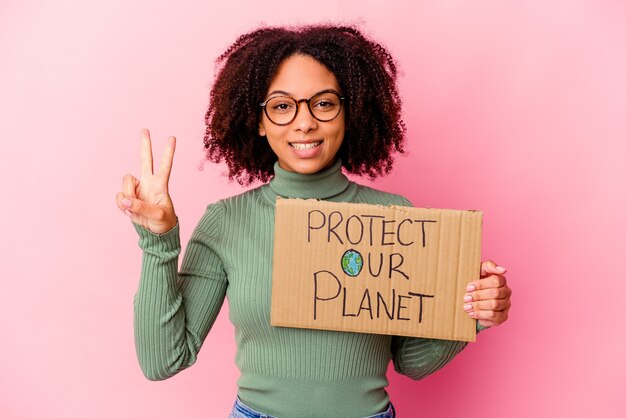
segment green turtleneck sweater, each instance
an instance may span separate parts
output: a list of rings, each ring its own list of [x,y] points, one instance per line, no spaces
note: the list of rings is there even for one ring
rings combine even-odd
[[[391,359],[397,371],[414,379],[420,379],[440,369],[466,346],[465,342],[270,326],[271,282],[275,202],[276,197],[313,198],[345,202],[411,206],[410,202],[401,196],[387,193],[350,182],[341,170],[341,161],[337,160],[331,167],[310,176],[286,171],[274,164],[275,175],[269,183],[235,196],[210,204],[192,234],[179,271],[178,257],[181,250],[178,224],[165,234],[155,234],[134,223],[143,253],[141,278],[134,302],[135,345],[141,369],[149,380],[165,380],[195,363],[199,351],[219,312],[225,297],[229,300],[230,319],[234,326],[237,346],[236,363],[240,370],[238,395],[244,403],[256,410],[279,417],[362,417],[383,411],[388,404],[386,369]]]

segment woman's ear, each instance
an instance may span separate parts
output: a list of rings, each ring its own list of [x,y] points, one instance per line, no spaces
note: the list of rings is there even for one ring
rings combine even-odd
[[[266,134],[264,126],[262,122],[260,122],[258,131],[260,136],[264,137]]]

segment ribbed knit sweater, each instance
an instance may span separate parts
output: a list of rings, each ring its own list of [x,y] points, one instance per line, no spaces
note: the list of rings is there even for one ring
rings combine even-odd
[[[402,196],[383,192],[351,182],[341,171],[341,159],[330,167],[311,176],[285,171],[275,164],[275,174],[270,182],[241,194],[210,204],[192,234],[179,269],[178,260],[181,249],[178,224],[165,234],[155,234],[134,223],[143,255],[141,276],[134,302],[134,318],[136,353],[143,373],[150,381],[167,379],[195,363],[200,349],[218,314],[225,298],[229,301],[230,319],[234,326],[237,349],[236,363],[242,374],[238,380],[238,394],[243,402],[256,410],[279,417],[363,417],[383,411],[388,404],[386,369],[392,359],[395,370],[414,379],[420,379],[440,369],[466,346],[465,342],[270,326],[271,285],[275,201],[277,197],[311,198],[345,202],[411,206],[410,202]],[[211,354],[211,346],[203,351]]]

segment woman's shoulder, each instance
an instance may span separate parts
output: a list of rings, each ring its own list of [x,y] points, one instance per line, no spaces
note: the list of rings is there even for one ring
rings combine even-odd
[[[198,227],[203,230],[208,230],[221,231],[224,225],[231,225],[236,224],[238,225],[259,210],[257,204],[253,203],[259,200],[259,189],[263,186],[260,186],[235,195],[228,196],[208,204],[199,222]]]
[[[236,194],[225,197],[214,203],[219,203],[223,204],[228,205],[238,204],[240,202],[256,198],[263,187],[264,187],[268,184],[262,184],[257,186]]]
[[[406,197],[396,193],[388,192],[356,183],[357,185],[357,193],[355,199],[355,203],[380,204],[385,205],[414,206]]]
[[[258,201],[261,195],[261,190],[266,184],[261,185],[237,194],[222,198],[214,202],[208,204],[206,208],[206,212],[219,212],[222,216],[236,212],[243,208],[250,208],[251,205],[254,206],[254,202]]]

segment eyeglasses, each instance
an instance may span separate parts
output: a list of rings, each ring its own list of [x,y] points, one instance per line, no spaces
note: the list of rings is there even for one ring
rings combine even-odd
[[[296,118],[301,102],[306,102],[310,113],[316,119],[322,122],[328,122],[333,120],[339,115],[343,102],[346,98],[340,96],[335,90],[324,90],[314,95],[308,99],[303,99],[297,100],[289,96],[275,96],[268,99],[264,102],[260,104],[269,120],[274,124],[282,126],[290,124]]]

